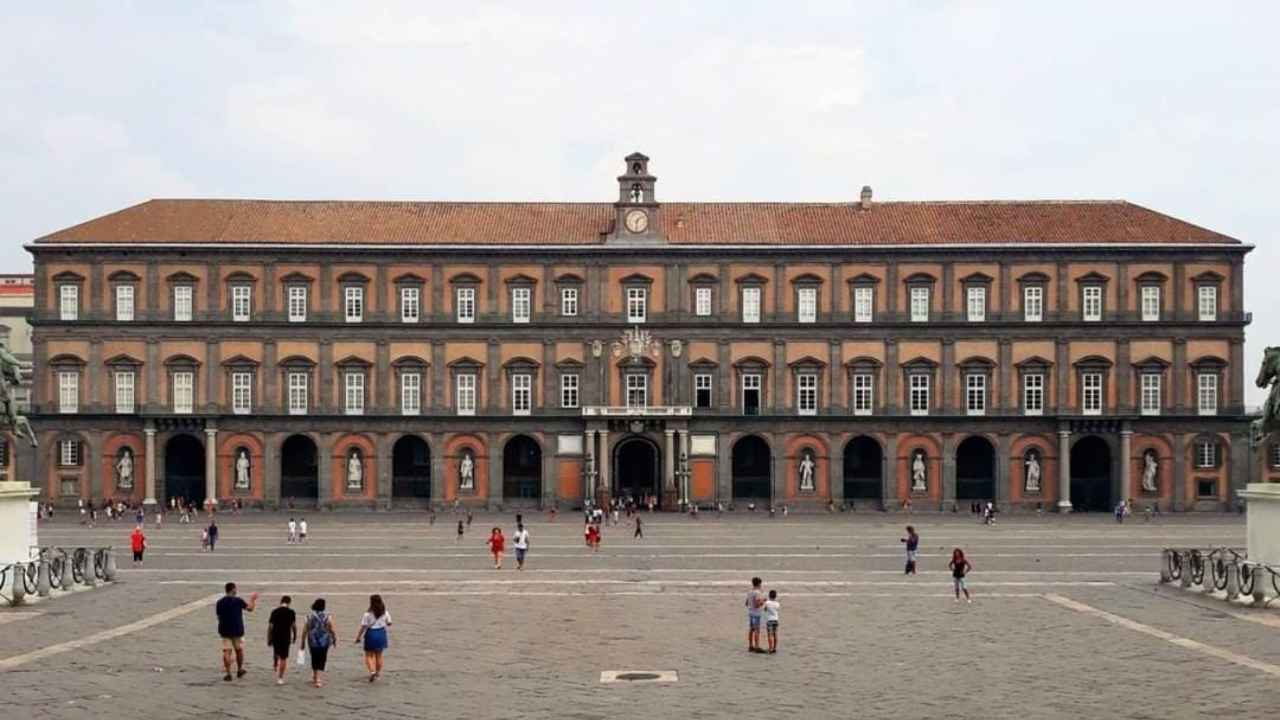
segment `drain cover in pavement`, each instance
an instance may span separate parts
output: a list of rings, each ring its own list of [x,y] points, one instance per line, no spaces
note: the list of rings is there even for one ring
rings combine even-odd
[[[630,670],[626,671],[603,671],[599,680],[603,683],[664,683],[675,682],[679,679],[676,671],[657,671]]]

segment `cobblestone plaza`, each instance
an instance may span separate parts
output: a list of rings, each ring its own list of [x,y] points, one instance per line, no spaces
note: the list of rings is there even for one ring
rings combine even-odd
[[[900,539],[907,517],[886,514],[677,516],[645,515],[644,540],[633,539],[630,526],[606,527],[600,554],[586,551],[577,515],[527,515],[533,537],[528,569],[493,571],[483,543],[490,526],[515,527],[510,515],[481,515],[460,542],[452,513],[430,525],[422,514],[308,516],[311,534],[304,546],[285,544],[287,515],[259,514],[220,518],[221,538],[215,554],[201,552],[199,524],[150,528],[146,568],[132,570],[124,557],[118,584],[0,613],[0,677],[10,709],[30,718],[469,717],[728,717],[754,713],[816,717],[1196,717],[1213,712],[1260,718],[1274,711],[1280,668],[1280,612],[1229,608],[1220,602],[1156,583],[1161,547],[1243,543],[1244,524],[1235,516],[1180,516],[1116,523],[1105,515],[1023,516],[986,528],[966,514],[915,516],[922,538],[920,575],[903,577]],[[330,684],[317,691],[294,665],[283,688],[272,684],[265,617],[283,593],[292,595],[297,609],[324,595],[335,612],[341,643],[330,658]],[[228,579],[262,595],[257,613],[247,617],[248,677],[223,683],[212,606]],[[743,599],[750,576],[759,574],[782,601],[780,654],[760,657],[745,652]],[[351,640],[370,592],[382,593],[394,619],[385,680],[370,686]],[[125,546],[132,524],[106,522],[90,530],[63,514],[40,529],[43,544]],[[962,546],[974,564],[972,605],[953,603],[945,555]],[[674,683],[601,683],[602,672],[675,671]]]

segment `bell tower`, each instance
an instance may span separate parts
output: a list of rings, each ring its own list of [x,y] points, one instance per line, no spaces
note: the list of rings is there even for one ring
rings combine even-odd
[[[618,177],[619,191],[615,207],[615,225],[609,239],[613,241],[662,241],[658,212],[659,207],[655,195],[656,177],[650,174],[648,168],[649,158],[638,152],[626,156],[624,174]]]

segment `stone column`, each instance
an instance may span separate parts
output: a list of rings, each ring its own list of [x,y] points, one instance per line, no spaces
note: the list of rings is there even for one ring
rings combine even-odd
[[[595,497],[595,489],[596,479],[587,474],[587,469],[593,465],[596,453],[595,454],[596,431],[588,429],[584,433],[584,461],[583,494],[584,499],[593,501]],[[598,466],[596,470],[598,474]]]
[[[847,436],[835,433],[831,433],[828,437],[829,445],[832,449],[828,459],[828,480],[829,488],[828,497],[833,504],[838,505],[844,502],[843,471],[843,457],[840,450],[844,446]]]
[[[598,497],[606,500],[611,496],[610,469],[610,457],[608,437],[609,433],[607,429],[599,430],[600,446],[597,461],[598,485]]]
[[[1122,499],[1127,499],[1132,491],[1131,486],[1131,474],[1132,464],[1131,457],[1132,453],[1131,446],[1132,431],[1126,427],[1120,431],[1121,447],[1120,455],[1121,465],[1119,475],[1119,480],[1121,488],[1119,495]]]
[[[1002,433],[997,437],[996,452],[995,483],[995,502],[998,507],[1008,507],[1012,498],[1011,487],[1011,454],[1012,436],[1006,433]]]
[[[693,501],[691,490],[691,466],[689,463],[689,433],[687,428],[680,432],[680,455],[685,461],[682,470],[686,471],[682,479],[681,497],[687,504]]]
[[[1186,337],[1176,337],[1173,341],[1173,364],[1170,375],[1170,380],[1172,387],[1172,399],[1175,414],[1184,414],[1187,410],[1187,402],[1184,390],[1184,384],[1187,380],[1187,364],[1186,360],[1187,342]]]
[[[898,475],[898,451],[896,434],[888,434],[886,438],[882,475],[882,495],[885,507],[890,508],[894,507],[900,500],[897,495],[898,485],[897,479]],[[833,458],[832,465],[837,464]]]
[[[1173,437],[1173,477],[1172,508],[1175,512],[1183,510],[1186,505],[1186,436],[1181,432],[1174,432]]]
[[[662,492],[665,497],[669,494],[674,495],[675,491],[675,475],[674,477],[675,465],[674,439],[675,431],[672,429],[664,429],[663,466],[663,479]]]
[[[431,494],[430,501],[433,506],[442,504],[445,499],[446,470],[445,461],[445,450],[443,442],[444,435],[440,433],[433,433],[424,438],[428,442],[431,453],[432,466],[431,473]]]
[[[145,441],[145,496],[144,505],[153,506],[157,503],[156,494],[156,429],[148,426],[144,429]]]
[[[215,506],[218,504],[217,467],[217,446],[216,442],[217,430],[208,427],[205,431],[206,440],[205,447],[205,485],[206,501]]]
[[[785,495],[787,471],[787,460],[785,452],[785,435],[781,433],[776,433],[769,439],[773,457],[773,466],[771,474],[771,491],[770,498],[772,506],[778,507],[787,499]]]
[[[947,504],[954,504],[956,499],[956,489],[957,481],[956,474],[955,451],[956,446],[953,434],[947,432],[943,435],[942,452],[942,476],[941,499],[944,510]]]
[[[1070,485],[1070,430],[1058,430],[1059,439],[1058,462],[1059,501],[1058,506],[1059,512],[1070,512],[1072,508]]]

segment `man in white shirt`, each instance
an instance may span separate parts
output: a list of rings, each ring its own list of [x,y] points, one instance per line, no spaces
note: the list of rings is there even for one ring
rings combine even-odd
[[[516,553],[517,565],[517,570],[523,570],[526,554],[529,547],[529,532],[522,524],[518,524],[517,529],[513,537],[514,545]]]
[[[294,518],[291,517],[288,522],[288,543],[291,544],[295,543],[297,539],[297,524]]]

